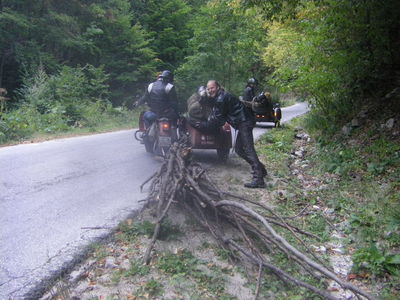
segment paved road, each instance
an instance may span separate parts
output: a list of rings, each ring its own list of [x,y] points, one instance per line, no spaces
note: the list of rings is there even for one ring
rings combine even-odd
[[[300,102],[292,106],[288,107],[282,109],[282,118],[281,123],[285,123],[289,121],[295,117],[305,113],[308,111],[308,104],[304,102]],[[262,134],[265,132],[265,128],[270,128],[275,125],[273,124],[275,123],[269,123],[259,122],[261,123],[257,123],[257,127],[253,130],[254,138],[256,139]]]
[[[140,184],[154,172],[161,161],[146,153],[143,146],[133,139],[133,130],[128,130],[110,133],[56,140],[47,142],[21,145],[0,148],[0,299],[17,299],[36,298],[26,293],[39,285],[43,286],[49,276],[53,276],[66,267],[94,240],[109,233],[110,229],[133,212],[139,209],[141,205],[138,201],[147,196],[139,191]],[[283,122],[306,111],[306,105],[301,103],[283,110]],[[255,128],[255,137],[264,132],[266,128]],[[105,229],[92,229],[98,226]]]

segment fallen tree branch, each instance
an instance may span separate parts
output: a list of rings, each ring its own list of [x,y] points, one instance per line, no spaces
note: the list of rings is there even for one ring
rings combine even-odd
[[[319,280],[332,280],[336,282],[343,288],[351,291],[357,296],[362,296],[368,299],[374,298],[351,284],[342,280],[332,271],[314,260],[291,244],[272,227],[279,226],[284,228],[298,240],[303,247],[310,251],[306,244],[297,234],[301,234],[318,239],[315,235],[304,231],[290,224],[276,213],[272,209],[253,200],[249,200],[220,190],[210,178],[200,164],[191,162],[190,146],[184,136],[179,143],[174,143],[167,158],[158,171],[143,184],[141,188],[151,180],[148,199],[156,202],[157,219],[155,229],[149,245],[145,253],[143,261],[148,264],[159,233],[162,222],[173,203],[197,220],[202,226],[208,230],[221,247],[229,252],[232,258],[245,263],[246,259],[258,272],[255,299],[259,297],[261,282],[264,273],[262,269],[267,269],[284,281],[303,287],[327,299],[337,299],[327,292],[320,289],[291,275],[272,263],[272,258],[266,253],[277,252],[284,253],[289,260],[315,278]],[[224,230],[228,230],[236,238],[227,238]],[[244,202],[257,207],[257,211],[244,204]],[[262,209],[270,214],[257,213]]]

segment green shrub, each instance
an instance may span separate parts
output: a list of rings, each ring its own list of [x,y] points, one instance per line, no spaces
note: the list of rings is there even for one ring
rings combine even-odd
[[[173,275],[180,274],[185,274],[189,275],[193,272],[194,268],[198,261],[188,250],[185,249],[176,254],[168,253],[160,257],[158,263],[158,268],[165,272]]]
[[[2,115],[2,125],[0,128],[4,141],[23,138],[29,136],[37,129],[38,125],[38,118],[40,114],[37,110],[27,105],[25,105],[17,110],[12,111],[9,113]]]
[[[382,251],[377,248],[375,244],[371,244],[371,246],[357,250],[353,255],[353,259],[354,265],[353,269],[356,271],[360,271],[364,270],[372,273],[377,276],[382,275],[386,272],[395,275],[400,275],[400,254],[392,255],[385,255]]]
[[[49,75],[40,67],[33,76],[24,79],[22,86],[17,92],[19,101],[15,109],[0,115],[0,143],[27,138],[36,133],[55,133],[68,130],[77,127],[82,128],[87,127],[91,129],[100,127],[105,128],[114,128],[126,124],[139,117],[123,108],[113,108],[107,98],[109,94],[107,82],[108,76],[101,67],[97,68],[87,64],[87,66],[74,68],[65,66],[56,74]]]

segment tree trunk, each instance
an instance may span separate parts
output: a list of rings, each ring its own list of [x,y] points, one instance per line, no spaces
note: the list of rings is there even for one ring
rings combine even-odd
[[[0,68],[0,89],[2,86],[3,75],[5,60],[6,56],[5,51],[1,57]],[[1,0],[0,1],[0,6],[2,2],[1,1]]]

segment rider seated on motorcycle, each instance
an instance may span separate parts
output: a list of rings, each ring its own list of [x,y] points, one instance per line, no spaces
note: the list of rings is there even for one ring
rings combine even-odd
[[[158,76],[157,80],[149,84],[146,90],[144,95],[135,103],[135,107],[136,107],[146,102],[150,109],[150,110],[144,113],[144,119],[145,127],[149,128],[156,119],[161,117],[165,117],[172,120],[175,125],[178,118],[178,102],[175,87],[173,84],[173,75],[171,71],[165,70]]]

